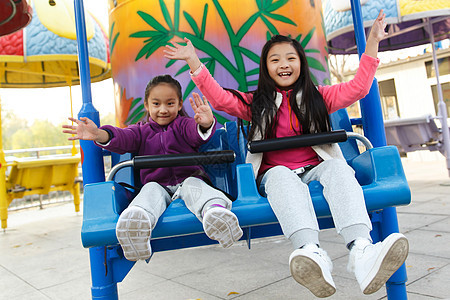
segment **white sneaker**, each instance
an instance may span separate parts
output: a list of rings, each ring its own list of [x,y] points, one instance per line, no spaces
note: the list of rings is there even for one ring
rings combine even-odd
[[[400,267],[405,261],[407,257],[409,249],[408,241],[404,235],[399,233],[393,233],[386,238],[383,242],[379,242],[375,244],[371,244],[369,240],[365,239],[357,239],[354,244],[350,252],[349,262],[347,267],[350,272],[354,272],[361,289],[364,294],[372,294],[379,290],[387,281]]]
[[[124,255],[126,259],[131,261],[144,260],[150,258],[151,254],[150,238],[151,234],[151,223],[146,211],[138,206],[132,206],[125,209],[119,217],[116,227],[116,236],[123,250]]]
[[[229,210],[225,208],[219,207],[212,207],[206,211],[203,217],[203,221],[202,221],[204,230],[207,236],[211,239],[218,241],[223,248],[227,248],[237,241],[242,237],[243,233],[242,229],[240,228],[238,220],[235,214]]]
[[[335,293],[336,289],[331,273],[333,268],[331,260],[324,250],[312,244],[308,244],[300,249],[293,251],[289,259],[290,270],[293,277],[296,281],[310,290],[316,297],[323,298],[331,296]]]

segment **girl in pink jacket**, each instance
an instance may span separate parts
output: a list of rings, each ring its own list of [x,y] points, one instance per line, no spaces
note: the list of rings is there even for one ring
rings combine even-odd
[[[261,194],[267,198],[280,224],[284,234],[292,243],[295,249],[289,257],[290,270],[294,279],[307,288],[317,297],[328,297],[335,293],[336,289],[331,275],[332,262],[319,243],[319,228],[307,184],[316,179],[324,186],[323,194],[329,205],[337,232],[342,236],[350,252],[348,270],[354,272],[363,294],[371,294],[377,291],[405,261],[408,253],[408,242],[404,235],[397,233],[391,234],[382,242],[373,244],[370,235],[372,228],[365,204],[363,192],[354,175],[354,171],[346,162],[337,144],[332,144],[267,152],[263,154],[248,154],[247,161],[251,163],[257,177]],[[214,108],[251,122],[247,140],[266,139],[329,131],[331,127],[328,114],[346,107],[362,98],[369,92],[379,61],[377,57],[379,43],[385,36],[385,16],[381,10],[368,37],[365,54],[361,57],[360,66],[354,79],[349,82],[331,86],[314,86],[309,73],[309,69],[304,50],[298,41],[289,37],[277,35],[271,38],[262,48],[258,86],[256,92],[246,93],[223,89],[200,61],[191,42],[185,38],[186,47],[175,43],[166,47],[165,56],[170,59],[183,59],[190,65],[192,79]]]

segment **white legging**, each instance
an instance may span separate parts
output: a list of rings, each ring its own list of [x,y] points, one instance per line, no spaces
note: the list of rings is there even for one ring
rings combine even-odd
[[[267,198],[280,224],[284,234],[293,244],[294,248],[299,248],[309,243],[319,244],[318,234],[319,228],[307,183],[316,180],[324,186],[323,193],[325,198],[328,203],[337,232],[342,236],[347,244],[359,237],[370,239],[371,223],[366,208],[362,189],[354,176],[355,172],[344,160],[336,159],[330,159],[322,162],[317,166],[299,176],[285,166],[277,166],[270,169],[264,174],[259,187],[260,193]]]
[[[148,214],[151,221],[152,229],[154,228],[159,218],[173,200],[180,198],[184,200],[187,208],[201,221],[203,209],[215,204],[221,205],[228,209],[231,209],[232,203],[221,191],[213,188],[200,179],[193,177],[189,177],[182,182],[182,183],[175,186],[166,186],[174,195],[171,197],[166,189],[156,182],[149,182],[143,186],[139,193],[130,204],[130,206],[137,206],[143,208]]]

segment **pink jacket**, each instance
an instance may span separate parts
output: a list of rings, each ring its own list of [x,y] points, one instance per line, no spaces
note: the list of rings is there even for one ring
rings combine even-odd
[[[359,67],[354,78],[348,82],[338,84],[330,86],[318,86],[319,91],[323,97],[329,113],[332,113],[342,108],[347,107],[368,94],[371,86],[379,63],[379,59],[363,54],[361,58]],[[223,89],[215,80],[204,65],[192,74],[192,79],[202,93],[208,100],[215,109],[220,110],[244,120],[251,121],[251,113],[250,108],[245,105],[232,93]],[[312,146],[313,150],[317,153],[320,158],[324,160],[334,158],[344,158],[337,143],[328,145]],[[247,162],[252,163],[255,174],[257,174],[262,161],[262,153],[253,154],[248,153],[247,158]],[[239,92],[249,104],[252,102],[253,94]],[[282,99],[281,93],[277,93],[275,101],[278,108],[280,107]],[[259,139],[264,136],[264,133],[259,133]],[[301,100],[297,94],[297,104]]]

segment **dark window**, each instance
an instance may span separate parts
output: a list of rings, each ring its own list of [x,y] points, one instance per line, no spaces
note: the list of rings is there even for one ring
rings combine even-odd
[[[446,105],[447,111],[447,116],[450,116],[450,83],[448,82],[446,83],[442,83],[441,85],[443,97],[443,100]],[[437,85],[432,85],[431,87],[432,91],[433,99],[435,110],[437,116],[438,110],[438,105],[437,107],[439,100],[437,90]]]
[[[450,74],[450,57],[445,57],[443,58],[437,59],[438,64],[439,68],[439,75],[441,76],[445,75]],[[425,62],[426,71],[427,73],[427,77],[430,78],[436,77],[435,68],[432,60]]]
[[[399,118],[400,116],[396,91],[394,78],[389,80],[381,81],[379,83],[379,88],[384,121],[385,120]]]

